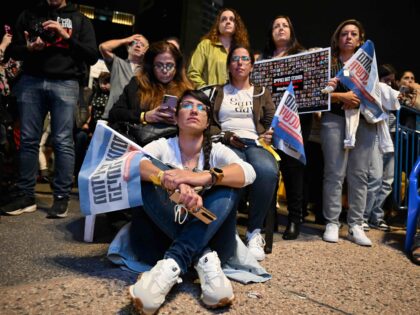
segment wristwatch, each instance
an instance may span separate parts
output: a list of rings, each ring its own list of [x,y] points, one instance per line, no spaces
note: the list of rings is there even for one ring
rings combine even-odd
[[[214,167],[209,170],[212,177],[212,185],[214,185],[221,182],[221,180],[224,178],[224,174],[222,169]]]

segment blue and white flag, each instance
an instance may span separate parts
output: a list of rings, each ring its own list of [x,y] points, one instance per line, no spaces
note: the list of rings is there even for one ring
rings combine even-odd
[[[141,159],[144,155],[142,148],[114,130],[110,128],[104,123],[99,121],[97,125],[81,169],[78,180],[81,212],[85,215],[89,215],[119,210],[142,205],[141,185],[139,165]]]
[[[299,116],[292,82],[291,82],[284,94],[276,110],[271,126],[274,130],[273,135],[273,145],[287,154],[299,160],[304,164],[306,164],[306,160]]]
[[[382,109],[381,102],[381,91],[379,85],[379,81],[376,57],[373,41],[367,40],[346,63],[336,76],[343,84],[357,95],[361,101],[361,107],[367,108],[365,112],[369,113],[369,117],[365,116],[369,122],[374,123],[384,120],[387,116]]]

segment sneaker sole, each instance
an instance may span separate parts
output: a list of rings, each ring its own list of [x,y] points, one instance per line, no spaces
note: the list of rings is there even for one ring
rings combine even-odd
[[[35,212],[37,209],[36,203],[35,205],[31,205],[31,206],[15,210],[16,211],[4,212],[8,215],[15,216],[20,215],[24,213],[28,213]]]
[[[219,301],[217,304],[214,304],[206,303],[204,299],[202,297],[202,301],[204,305],[208,308],[212,309],[219,308],[231,305],[233,302],[235,298],[234,294],[231,298],[226,297],[220,300]]]
[[[352,242],[358,245],[367,247],[371,247],[373,245],[371,244],[363,244],[356,241],[353,237],[349,235],[348,237],[347,235],[347,239]]]
[[[65,212],[61,214],[55,213],[51,214],[53,213],[48,214],[48,216],[46,217],[51,218],[64,218],[68,216],[68,210],[67,208]]]
[[[131,285],[129,288],[129,294],[133,303],[134,307],[139,314],[145,315],[149,315],[154,314],[157,310],[154,312],[147,312],[143,309],[144,307],[142,302],[141,299],[135,296],[133,291],[134,289],[134,285]]]

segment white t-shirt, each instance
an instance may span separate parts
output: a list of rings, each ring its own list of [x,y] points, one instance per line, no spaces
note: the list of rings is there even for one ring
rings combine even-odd
[[[249,89],[243,90],[239,90],[229,84],[224,86],[223,93],[224,91],[224,96],[219,113],[219,120],[222,131],[230,131],[242,138],[257,139],[258,135],[256,129],[253,119],[253,98],[254,88],[252,85]]]
[[[239,156],[226,146],[220,143],[213,143],[209,161],[210,167],[215,167],[220,168],[227,165],[235,163],[241,166],[244,172],[245,180],[244,186],[251,184],[256,179],[256,174],[252,166],[238,157]],[[181,154],[179,147],[178,137],[168,138],[170,139],[161,138],[146,145],[142,148],[152,156],[160,160],[165,164],[169,164],[176,168],[183,169]],[[198,169],[203,171],[204,163],[204,154],[202,150],[199,158]]]

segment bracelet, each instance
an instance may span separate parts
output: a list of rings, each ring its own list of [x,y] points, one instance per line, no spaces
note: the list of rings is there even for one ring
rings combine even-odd
[[[164,174],[164,171],[160,170],[157,175],[150,175],[149,177],[153,184],[157,186],[161,186],[162,184],[162,178]]]
[[[145,116],[146,112],[142,112],[140,115],[140,123],[146,125],[147,123],[146,118],[145,120]]]

